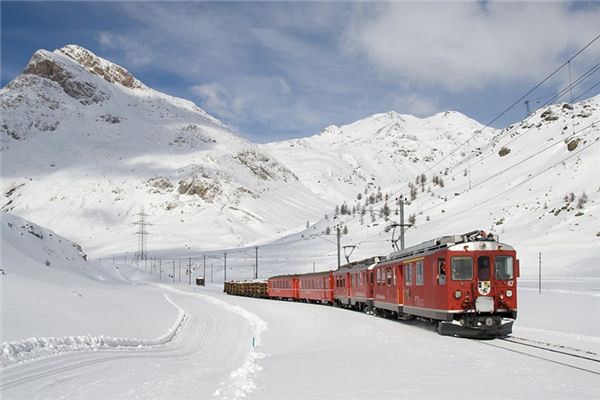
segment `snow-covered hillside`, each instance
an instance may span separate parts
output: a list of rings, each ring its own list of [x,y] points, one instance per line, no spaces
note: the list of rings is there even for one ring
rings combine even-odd
[[[600,185],[598,180],[600,96],[573,105],[561,103],[541,109],[525,120],[502,131],[486,127],[457,112],[445,112],[423,119],[393,112],[378,114],[342,127],[331,126],[313,137],[263,145],[254,145],[231,133],[225,125],[188,101],[168,96],[145,86],[124,69],[74,45],[51,52],[37,51],[23,73],[0,91],[3,210],[42,224],[78,242],[94,257],[135,252],[137,244],[135,225],[142,204],[150,221],[148,244],[151,255],[165,258],[202,257],[208,249],[228,249],[233,257],[235,246],[260,244],[261,274],[320,269],[335,267],[337,252],[328,236],[340,222],[345,228],[342,245],[357,245],[351,259],[391,252],[389,224],[398,220],[396,198],[406,196],[405,215],[414,225],[407,233],[407,246],[439,236],[481,229],[492,230],[518,249],[526,275],[536,273],[540,251],[546,272],[558,274],[598,275],[598,260]],[[255,249],[240,249],[240,277],[249,277]],[[230,257],[231,277],[236,277],[235,258]]]
[[[335,266],[335,248],[310,234],[331,232],[338,222],[347,227],[348,233],[342,240],[342,245],[356,245],[352,260],[391,252],[391,234],[385,228],[399,219],[395,198],[406,196],[405,215],[414,226],[407,231],[406,245],[412,245],[439,236],[483,229],[498,233],[503,241],[516,247],[523,261],[523,273],[528,276],[536,275],[541,251],[544,273],[558,275],[598,276],[600,231],[597,221],[600,215],[600,183],[598,179],[600,152],[600,95],[573,105],[562,103],[541,109],[522,122],[501,131],[486,129],[464,144],[481,126],[456,113],[441,114],[424,120],[391,114],[377,115],[341,128],[329,128],[322,134],[309,138],[270,144],[264,147],[297,174],[306,186],[338,203],[340,212],[336,219],[324,220],[313,228],[284,239],[305,256],[321,255],[317,262],[321,269]],[[405,128],[381,136],[381,129],[398,120],[405,121]],[[307,262],[289,260],[289,269],[307,271]],[[317,154],[317,168],[304,168],[312,154]],[[407,159],[394,154],[406,151]],[[274,246],[272,256],[276,260],[278,250]],[[449,121],[445,128],[439,121]]]
[[[129,281],[144,276],[131,268],[120,269],[88,262],[79,245],[47,229],[7,213],[0,213],[0,224],[2,241],[0,263],[0,278],[2,321],[1,340],[7,342],[34,337],[56,337],[89,335],[87,339],[102,335],[121,337],[154,338],[164,333],[163,329],[173,323],[178,311],[160,295],[145,288],[133,288]],[[152,315],[139,312],[152,306]],[[61,345],[56,342],[45,344],[50,347]],[[26,343],[30,347],[40,343],[34,342]],[[9,349],[7,353],[2,357],[11,357]]]
[[[393,190],[406,183],[441,159],[476,132],[484,129],[481,124],[457,112],[444,112],[424,119],[409,115],[402,115],[395,112],[381,114],[377,114],[344,126],[329,126],[321,133],[311,137],[266,144],[263,148],[290,168],[306,186],[323,198],[338,203],[351,199],[364,190],[381,187],[388,191]],[[486,129],[470,142],[470,147],[449,156],[447,164],[451,164],[471,153],[477,154],[481,148],[492,139],[496,132],[492,129]]]
[[[91,253],[120,251],[136,243],[131,226],[143,205],[153,226],[154,247],[195,246],[217,236],[221,245],[236,245],[258,237],[273,235],[304,224],[321,213],[322,202],[301,185],[290,170],[252,144],[235,135],[223,124],[190,102],[163,94],[147,87],[124,69],[78,46],[70,45],[53,52],[38,50],[23,72],[0,91],[3,211],[11,212],[53,229],[79,242]]]

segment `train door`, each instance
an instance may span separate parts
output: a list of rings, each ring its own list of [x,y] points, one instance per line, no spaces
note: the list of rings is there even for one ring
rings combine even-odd
[[[433,290],[432,295],[432,308],[437,309],[447,309],[447,276],[447,268],[446,258],[437,256],[431,260],[433,274],[431,278]]]
[[[414,287],[414,263],[411,261],[403,263],[404,281],[404,305],[409,306],[413,306],[414,304],[413,300],[414,292],[413,285]]]
[[[393,270],[393,266],[388,266],[383,270],[384,272],[383,281],[384,279],[385,294],[386,302],[392,304],[396,302],[397,298],[396,288],[394,284]]]
[[[481,255],[477,257],[477,287],[476,310],[479,312],[494,312],[494,302],[491,281],[491,261],[489,255]]]
[[[395,282],[397,297],[397,303],[403,305],[404,303],[404,282],[402,266],[403,267],[402,263],[394,266],[395,276],[396,284]]]
[[[427,288],[425,285],[425,276],[426,274],[424,262],[425,261],[422,257],[421,259],[415,260],[413,264],[414,266],[414,277],[413,296],[412,300],[414,305],[418,307],[425,307],[425,299],[428,297],[426,292]]]

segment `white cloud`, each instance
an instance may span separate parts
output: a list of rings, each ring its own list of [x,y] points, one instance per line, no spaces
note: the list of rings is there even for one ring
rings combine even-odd
[[[116,50],[123,53],[128,64],[135,67],[146,65],[153,61],[152,52],[148,47],[125,35],[121,34],[115,34],[105,31],[99,33],[98,41],[103,48],[111,50]]]
[[[401,110],[402,113],[407,113],[422,117],[426,117],[434,114],[440,111],[440,108],[438,104],[438,100],[416,94],[408,94],[406,95],[392,95],[391,102],[395,110]]]
[[[212,83],[196,85],[190,88],[191,93],[201,98],[203,107],[210,111],[222,116],[230,117],[239,116],[244,113],[246,101],[240,96],[232,96],[219,82],[214,82]]]
[[[549,2],[518,3],[514,2],[425,2],[399,2],[380,5],[376,10],[358,7],[354,23],[350,25],[346,33],[345,47],[353,53],[365,56],[386,79],[391,77],[409,82],[412,86],[429,87],[440,87],[454,91],[490,86],[494,84],[528,82],[545,76],[577,49],[584,45],[598,34],[600,11],[597,7],[571,11],[567,3]],[[586,54],[587,59],[596,58],[600,53],[600,44]]]

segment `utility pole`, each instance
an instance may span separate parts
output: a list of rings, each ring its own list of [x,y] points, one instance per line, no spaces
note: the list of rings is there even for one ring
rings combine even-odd
[[[224,282],[226,282],[226,276],[227,260],[227,254],[228,253],[224,252]]]
[[[400,196],[400,227],[401,231],[400,236],[401,245],[401,249],[402,251],[405,247],[404,226],[404,200],[403,196]]]
[[[313,262],[313,274],[315,271],[315,264],[317,263]]]
[[[189,285],[191,285],[191,258],[188,258],[188,277]]]
[[[173,260],[173,264],[172,277],[174,283],[175,281],[175,260]]]
[[[393,248],[397,251],[404,250],[405,246],[405,229],[413,225],[411,224],[404,224],[404,196],[399,196],[398,203],[400,207],[400,223],[395,223],[391,225],[394,229],[392,236],[392,244]],[[395,230],[396,226],[400,228],[400,238],[398,239],[395,238]],[[397,242],[399,239],[401,243],[400,248],[398,250]]]
[[[203,278],[206,283],[206,255],[203,255]]]
[[[179,269],[178,274],[178,280],[180,284],[181,282],[181,260],[178,260],[178,265]]]
[[[531,114],[530,109],[530,105],[528,104],[530,104],[529,100],[525,100],[524,103],[526,107],[526,117],[529,117]]]
[[[340,268],[341,264],[341,250],[340,246],[341,236],[341,228],[339,223],[336,227],[337,235],[337,263],[338,269]]]
[[[258,279],[258,246],[256,246],[255,249],[255,279]]]
[[[159,260],[159,279],[162,280],[162,260]]]

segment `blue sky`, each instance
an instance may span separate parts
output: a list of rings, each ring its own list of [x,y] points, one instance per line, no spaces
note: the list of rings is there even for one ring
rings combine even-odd
[[[426,116],[446,110],[459,111],[483,123],[488,122],[576,51],[600,33],[600,3],[588,2],[567,3],[555,2],[520,3],[474,2],[437,3],[407,2],[379,3],[305,2],[8,2],[2,1],[1,78],[3,87],[24,68],[34,51],[41,48],[52,50],[68,44],[78,44],[124,67],[149,86],[176,96],[190,99],[252,141],[265,142],[318,134],[325,126],[345,124],[375,113],[391,111]],[[600,39],[572,63],[572,80],[600,61]],[[528,98],[534,108],[569,82],[566,69]],[[520,105],[494,125],[499,127],[525,117],[525,105]],[[573,90],[576,96],[600,80],[599,71]],[[587,95],[598,94],[600,86]]]

